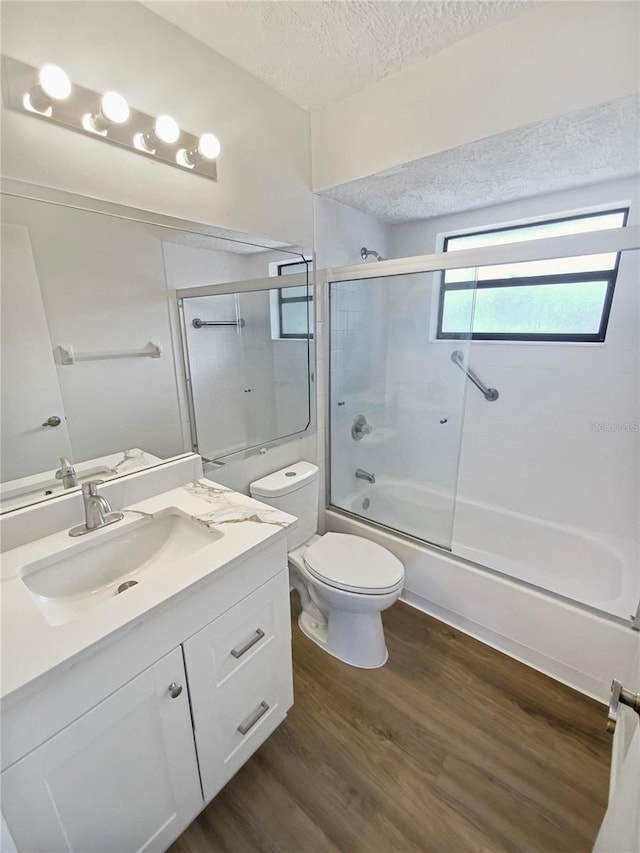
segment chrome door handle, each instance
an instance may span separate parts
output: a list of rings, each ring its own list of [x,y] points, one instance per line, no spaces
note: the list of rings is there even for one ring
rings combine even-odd
[[[171,698],[175,699],[181,695],[183,689],[181,685],[173,681],[169,686],[169,690]]]
[[[42,427],[58,427],[61,423],[61,418],[55,415],[49,417],[46,421],[42,423]]]
[[[248,718],[242,723],[238,725],[237,729],[242,735],[246,735],[269,709],[269,705],[264,701],[262,701],[258,709]]]
[[[250,640],[245,645],[240,648],[233,648],[230,653],[233,657],[237,659],[241,657],[257,643],[265,637],[265,632],[258,628]]]

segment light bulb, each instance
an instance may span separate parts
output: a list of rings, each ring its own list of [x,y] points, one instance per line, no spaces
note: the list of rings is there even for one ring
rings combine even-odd
[[[198,153],[205,159],[216,159],[220,153],[221,147],[219,140],[213,133],[205,133],[200,137],[197,148]]]
[[[154,128],[155,134],[161,142],[168,144],[172,144],[176,142],[180,135],[180,129],[176,121],[170,115],[160,115],[156,120]]]
[[[27,93],[23,97],[23,105],[27,110],[48,116],[52,115],[54,101],[67,99],[71,93],[71,83],[66,73],[56,65],[46,63],[38,72],[38,83]]]
[[[162,144],[172,144],[177,141],[180,135],[180,129],[177,123],[172,117],[163,114],[158,117],[155,122],[154,127],[144,133],[139,133],[135,134],[133,141],[135,147],[140,150],[150,153],[155,153],[155,150]]]
[[[43,92],[53,100],[64,100],[69,97],[71,90],[71,83],[69,78],[65,72],[58,66],[51,64],[46,64],[40,69],[38,77],[39,85]]]
[[[109,91],[104,94],[101,100],[101,112],[105,119],[114,124],[120,124],[124,123],[128,120],[130,113],[129,105],[124,97],[115,91]]]
[[[218,138],[213,133],[205,133],[199,138],[198,145],[188,150],[183,148],[178,151],[176,155],[176,161],[181,165],[187,168],[192,168],[204,160],[209,160],[216,159],[220,152],[221,148]]]
[[[118,93],[113,91],[109,91],[104,94],[101,99],[100,112],[93,114],[86,113],[82,118],[82,125],[87,131],[106,136],[109,127],[113,124],[122,124],[128,120],[130,113],[129,105],[124,97]]]

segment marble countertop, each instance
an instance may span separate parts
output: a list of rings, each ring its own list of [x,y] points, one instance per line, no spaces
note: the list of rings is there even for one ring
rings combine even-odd
[[[182,591],[215,572],[230,569],[252,551],[259,548],[269,540],[286,535],[286,529],[297,522],[294,517],[203,478],[124,508],[116,506],[126,515],[122,521],[78,538],[71,538],[66,529],[2,553],[1,598],[3,662],[0,695],[6,696],[109,636],[114,632],[160,606]],[[180,560],[180,570],[176,572],[173,566],[160,566],[149,571],[144,580],[125,594],[111,597],[92,606],[63,624],[53,625],[49,623],[22,579],[23,568],[46,558],[64,557],[65,552],[99,543],[100,538],[117,536],[149,523],[149,519],[173,511],[194,521],[213,532],[211,544]]]

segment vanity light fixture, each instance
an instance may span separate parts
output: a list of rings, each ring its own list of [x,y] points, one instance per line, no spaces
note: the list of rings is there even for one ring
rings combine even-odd
[[[218,175],[217,158],[221,147],[218,138],[212,133],[194,134],[180,128],[175,118],[165,113],[156,116],[138,110],[120,93],[112,90],[97,92],[72,82],[62,68],[52,64],[35,67],[6,56],[2,56],[2,102],[5,107],[15,111],[81,134],[86,138],[98,139],[126,150],[148,160],[215,181]]]
[[[163,114],[157,117],[153,127],[143,133],[138,133],[134,135],[134,146],[139,150],[149,153],[154,153],[162,144],[171,145],[176,143],[180,136],[180,129],[177,123],[171,116]]]
[[[22,103],[25,109],[48,117],[52,115],[54,102],[68,99],[72,89],[69,77],[59,66],[52,64],[45,64],[40,68],[36,85],[23,95]]]
[[[130,109],[125,97],[114,91],[108,91],[102,96],[98,113],[85,113],[82,118],[82,125],[84,129],[90,132],[105,136],[110,128],[113,124],[123,124],[129,119],[130,113]]]
[[[176,161],[182,166],[188,168],[193,168],[204,160],[215,160],[220,153],[221,147],[219,140],[213,133],[206,133],[200,136],[197,146],[190,149],[181,148],[176,155]]]

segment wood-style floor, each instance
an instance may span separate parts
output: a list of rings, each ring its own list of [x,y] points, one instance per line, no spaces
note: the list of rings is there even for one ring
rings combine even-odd
[[[605,708],[570,689],[400,602],[383,616],[390,659],[385,668],[369,671],[354,669],[329,657],[301,634],[294,617],[293,640],[295,703],[286,721],[171,847],[169,853],[249,853],[254,851],[388,853],[399,851],[572,851],[590,851],[606,806],[611,743],[605,731]]]

